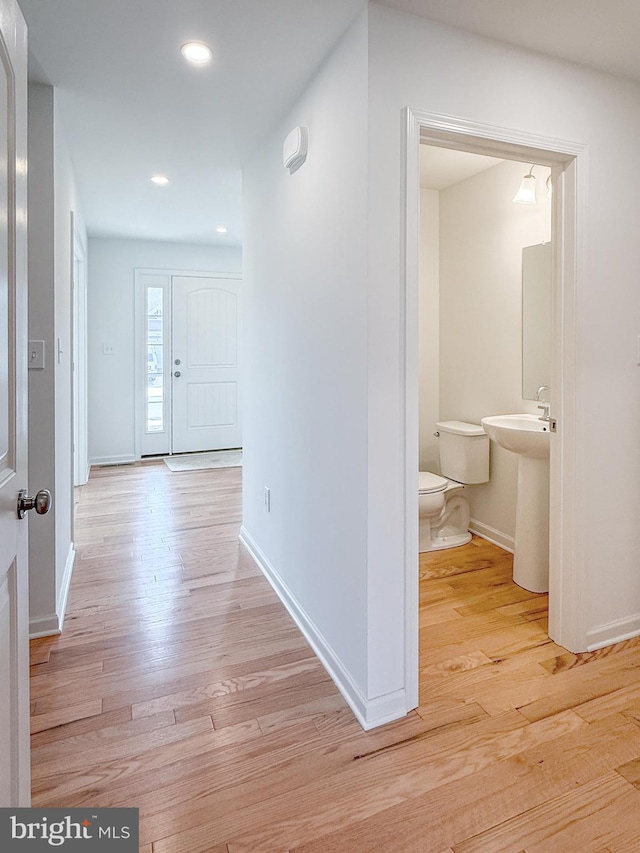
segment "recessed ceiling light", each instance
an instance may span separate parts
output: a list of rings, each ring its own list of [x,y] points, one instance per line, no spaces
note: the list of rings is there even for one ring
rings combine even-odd
[[[219,225],[221,226],[216,227],[216,232],[219,234],[227,234],[228,230],[227,226],[223,225]]]
[[[183,44],[181,48],[181,52],[185,59],[194,64],[202,65],[208,63],[212,57],[212,51],[206,44],[194,41]]]
[[[161,186],[167,185],[170,181],[166,176],[157,174],[151,177],[151,181],[155,184]]]

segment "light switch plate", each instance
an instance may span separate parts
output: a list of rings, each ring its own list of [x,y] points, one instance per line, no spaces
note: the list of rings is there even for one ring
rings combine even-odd
[[[45,369],[45,342],[41,340],[34,340],[29,342],[28,359],[28,369]]]

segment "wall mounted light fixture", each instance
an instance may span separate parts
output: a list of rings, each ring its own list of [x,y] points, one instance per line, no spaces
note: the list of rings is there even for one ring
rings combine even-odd
[[[517,192],[512,201],[516,203],[529,204],[536,204],[536,179],[533,173],[534,164],[532,164],[528,174],[523,177]]]

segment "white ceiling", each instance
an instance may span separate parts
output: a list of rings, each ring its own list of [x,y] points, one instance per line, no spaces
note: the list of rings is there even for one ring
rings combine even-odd
[[[365,4],[367,0],[18,0],[29,25],[32,79],[55,84],[90,234],[237,245],[241,243],[241,164],[300,91],[332,44]],[[632,0],[383,0],[383,4],[502,40],[640,80],[640,52],[636,47],[640,23],[640,1]],[[189,67],[179,55],[180,45],[190,39],[204,40],[214,49],[214,63],[204,68]],[[171,185],[159,189],[148,181],[153,172],[167,173]],[[215,227],[222,222],[230,227],[227,237],[216,236]]]
[[[479,154],[475,154],[457,150],[441,148],[423,144],[420,148],[420,187],[441,191],[487,169],[492,167],[503,161],[499,159]]]
[[[306,83],[319,62],[364,4],[366,0],[18,0],[29,27],[30,50],[36,60],[31,67],[31,76],[55,85],[90,234],[237,245],[241,244],[241,162],[286,109]],[[180,55],[180,45],[189,40],[206,41],[214,51],[214,60],[207,68],[188,65]],[[155,171],[167,174],[172,182],[166,187],[154,187],[148,180]],[[230,228],[227,237],[215,235],[215,226],[224,223]]]

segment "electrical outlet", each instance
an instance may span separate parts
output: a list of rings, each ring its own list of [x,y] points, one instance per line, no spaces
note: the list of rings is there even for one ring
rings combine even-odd
[[[265,512],[269,513],[271,510],[271,505],[270,488],[266,486],[264,488],[264,506]]]

